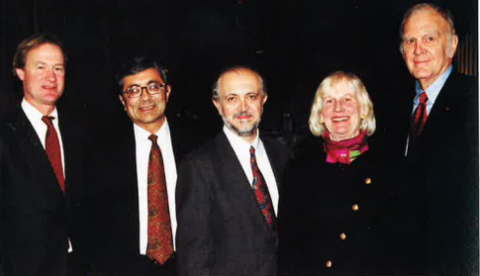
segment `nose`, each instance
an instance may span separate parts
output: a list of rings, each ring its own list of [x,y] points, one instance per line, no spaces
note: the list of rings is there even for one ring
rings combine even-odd
[[[423,46],[421,42],[417,41],[414,46],[414,54],[419,55],[423,53]]]
[[[148,88],[145,86],[143,87],[141,87],[141,91],[140,96],[141,99],[149,98]]]
[[[46,73],[46,79],[52,82],[55,82],[57,77],[54,71],[54,69],[50,69],[52,70],[47,70]]]
[[[335,101],[334,107],[334,111],[339,112],[341,112],[343,110],[343,106],[342,101],[338,100],[339,101]]]
[[[241,100],[240,103],[240,107],[241,111],[246,111],[247,109],[247,104],[246,100]]]

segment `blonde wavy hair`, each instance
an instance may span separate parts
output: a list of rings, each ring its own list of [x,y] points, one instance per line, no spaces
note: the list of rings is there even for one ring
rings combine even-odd
[[[320,137],[325,133],[326,127],[322,120],[323,98],[327,90],[331,89],[340,83],[345,82],[353,88],[360,105],[360,110],[364,111],[361,119],[360,130],[365,131],[369,137],[375,132],[376,126],[376,122],[373,109],[373,104],[365,87],[362,81],[354,74],[341,71],[337,71],[326,77],[320,84],[316,91],[311,109],[309,120],[309,126],[311,133],[315,136]]]

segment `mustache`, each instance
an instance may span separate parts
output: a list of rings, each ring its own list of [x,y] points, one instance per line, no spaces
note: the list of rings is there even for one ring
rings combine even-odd
[[[246,111],[239,111],[241,112],[234,113],[233,116],[235,118],[239,116],[252,116],[252,114],[250,112]]]

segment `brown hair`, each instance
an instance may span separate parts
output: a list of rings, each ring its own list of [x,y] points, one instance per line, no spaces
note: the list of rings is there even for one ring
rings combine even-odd
[[[66,52],[64,48],[63,44],[56,36],[42,33],[35,33],[35,34],[25,39],[18,45],[13,61],[13,73],[16,77],[16,69],[23,69],[25,66],[27,56],[30,51],[42,45],[47,44],[52,44],[58,46],[61,50],[63,54],[64,58],[64,62],[66,65],[67,59]]]

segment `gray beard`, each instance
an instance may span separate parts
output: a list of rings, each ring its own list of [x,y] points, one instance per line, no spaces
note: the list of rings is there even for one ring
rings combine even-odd
[[[226,117],[222,116],[221,116],[225,126],[237,134],[238,136],[243,137],[249,137],[253,136],[255,132],[258,128],[259,122],[260,124],[260,120],[255,124],[253,125],[251,129],[245,130],[240,130],[234,126],[229,123]]]

